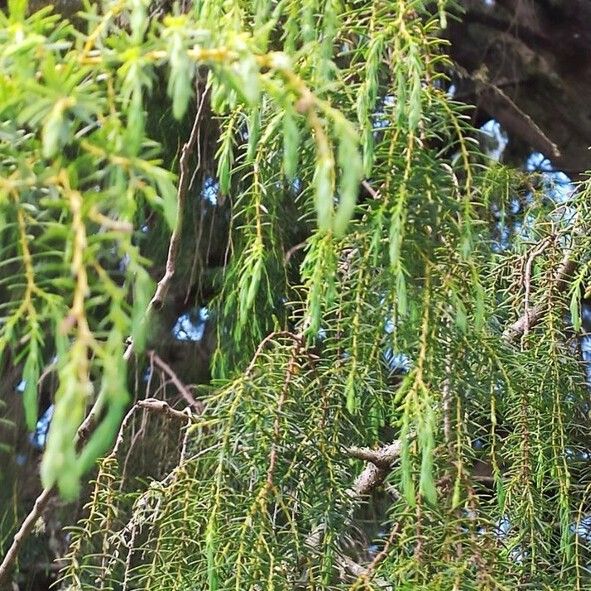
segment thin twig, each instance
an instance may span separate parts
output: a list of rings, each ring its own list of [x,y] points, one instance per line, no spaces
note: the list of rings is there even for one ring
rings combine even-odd
[[[298,251],[306,247],[307,243],[307,241],[303,241],[295,245],[288,249],[284,256],[284,266],[287,266],[293,255]]]
[[[379,190],[374,189],[367,180],[362,180],[361,183],[362,187],[366,190],[373,199],[378,200],[382,197],[379,191]]]
[[[124,434],[125,430],[134,414],[139,409],[160,413],[170,418],[181,420],[189,421],[192,415],[189,407],[184,411],[180,411],[173,408],[166,402],[162,400],[153,398],[147,398],[136,402],[133,407],[129,410],[120,427],[117,438],[110,455],[115,456],[123,442]]]
[[[375,573],[380,563],[384,561],[387,556],[391,546],[398,534],[400,529],[400,521],[392,528],[389,536],[380,552],[377,553],[366,568],[356,563],[348,563],[352,573],[357,577],[356,581],[350,586],[351,591],[355,591],[361,587],[361,585],[367,586],[373,578],[377,586],[381,588],[392,589],[392,586],[384,580],[375,576]],[[355,570],[351,569],[354,565]]]
[[[506,343],[513,343],[519,340],[527,330],[531,329],[541,321],[546,311],[549,302],[545,300],[530,309],[515,322],[505,329],[503,333],[503,338]],[[552,288],[557,292],[564,292],[569,285],[568,281],[577,267],[577,263],[572,258],[572,253],[569,251],[564,255],[553,282]]]
[[[5,581],[13,565],[24,542],[30,534],[35,525],[47,506],[48,503],[55,491],[55,487],[48,487],[43,490],[36,500],[32,509],[22,523],[18,531],[14,537],[12,543],[0,565],[0,585]],[[189,416],[186,412],[179,411],[172,408],[165,402],[157,399],[145,399],[136,403],[136,407],[143,408],[154,411],[158,411],[172,418],[183,420],[188,420]],[[78,430],[77,437],[77,443],[80,444],[85,440],[96,420],[96,406],[93,407]],[[120,442],[116,442],[116,447]]]
[[[170,239],[167,259],[165,268],[165,272],[158,284],[154,295],[149,304],[149,309],[160,309],[163,304],[170,287],[173,278],[176,272],[177,259],[180,248],[183,222],[184,206],[190,179],[189,174],[189,161],[198,138],[200,125],[200,117],[196,116],[194,120],[192,129],[188,140],[183,146],[179,162],[180,173],[177,194],[177,219]]]
[[[140,408],[149,410],[159,412],[171,418],[174,418],[180,420],[186,420],[188,416],[187,410],[180,411],[173,408],[166,402],[162,400],[153,398],[149,398],[147,399],[140,400],[135,404]]]
[[[286,370],[283,386],[279,397],[273,427],[273,438],[269,455],[269,460],[267,474],[267,486],[270,490],[273,485],[273,479],[277,458],[277,451],[279,443],[281,428],[281,420],[283,411],[283,407],[285,403],[292,378],[296,374],[297,361],[301,346],[301,342],[295,341]]]
[[[170,378],[175,387],[192,409],[193,409],[200,415],[204,409],[202,402],[196,400],[185,384],[180,379],[171,367],[163,360],[159,357],[155,351],[150,351],[149,356],[153,363],[163,370]]]

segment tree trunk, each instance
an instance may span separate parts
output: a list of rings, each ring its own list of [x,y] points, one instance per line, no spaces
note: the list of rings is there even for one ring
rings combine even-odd
[[[482,122],[489,118],[497,119],[513,139],[520,141],[523,148],[537,150],[550,158],[555,166],[575,178],[591,167],[591,104],[589,100],[591,91],[591,0],[497,0],[490,3],[482,0],[462,0],[465,13],[461,21],[453,22],[448,30],[452,45],[451,55],[460,67],[457,82],[457,95],[459,99],[477,104],[476,121]]]

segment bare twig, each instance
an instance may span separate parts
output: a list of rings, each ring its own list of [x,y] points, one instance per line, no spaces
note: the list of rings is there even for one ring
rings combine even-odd
[[[381,195],[380,191],[373,188],[370,183],[366,180],[362,180],[361,183],[362,186],[368,193],[373,199],[377,200],[381,199]]]
[[[191,416],[186,410],[180,411],[173,408],[167,403],[165,401],[153,398],[149,398],[147,399],[140,400],[135,404],[140,408],[158,412],[159,412],[170,418],[173,418],[179,420],[187,420],[187,416]]]
[[[348,556],[340,556],[341,566],[352,575],[356,578],[351,589],[358,589],[360,583],[366,585],[372,579],[377,587],[386,591],[393,591],[393,587],[390,583],[383,579],[374,575],[374,571],[359,564]]]
[[[147,398],[136,402],[133,407],[129,410],[120,427],[117,438],[110,455],[115,456],[123,442],[124,434],[125,430],[131,419],[137,410],[141,409],[159,413],[169,418],[173,418],[179,420],[190,421],[192,415],[189,407],[184,411],[180,411],[173,408],[164,401],[159,399],[151,398]]]
[[[524,334],[528,330],[537,324],[541,321],[547,309],[548,301],[544,301],[529,309],[515,322],[505,329],[503,333],[503,338],[506,343],[513,343],[519,340]],[[572,254],[569,250],[564,256],[557,271],[552,287],[556,292],[562,292],[566,290],[569,284],[568,281],[577,267],[577,263],[572,258]]]
[[[187,387],[179,378],[172,368],[163,360],[159,357],[155,351],[150,351],[149,355],[154,364],[164,371],[170,378],[172,382],[178,391],[193,410],[200,414],[204,411],[203,403],[195,399],[190,391]]]
[[[345,563],[351,573],[356,577],[356,581],[351,585],[350,590],[355,591],[361,588],[365,588],[372,578],[379,588],[389,589],[393,589],[392,585],[383,579],[375,576],[375,572],[380,564],[387,556],[391,546],[398,534],[400,527],[400,523],[397,523],[392,529],[389,536],[380,552],[376,554],[369,565],[365,567],[347,558]]]
[[[496,80],[489,80],[489,72],[484,64],[477,70],[470,73],[463,68],[456,68],[461,75],[470,79],[473,85],[473,90],[477,98],[486,100],[490,112],[505,128],[510,129],[542,153],[557,157],[561,155],[557,145],[551,140],[530,116],[526,113],[502,90],[501,86],[505,79],[498,85]]]
[[[2,584],[6,579],[14,562],[15,562],[22,545],[34,527],[38,519],[47,505],[53,493],[53,488],[45,488],[37,498],[32,509],[23,522],[14,537],[12,543],[0,565],[0,584]]]
[[[273,438],[269,455],[269,460],[267,474],[267,486],[270,490],[273,485],[273,477],[277,460],[277,451],[280,437],[281,427],[281,419],[284,405],[287,397],[288,391],[292,378],[296,374],[297,363],[301,342],[295,340],[286,370],[284,382],[278,401],[273,427]]]
[[[55,491],[55,486],[44,489],[37,498],[32,509],[24,520],[14,537],[12,543],[0,565],[0,585],[5,581],[13,565],[24,542],[30,534],[36,523],[43,513]],[[127,419],[136,407],[160,412],[172,418],[188,421],[190,417],[186,412],[175,410],[164,401],[155,399],[146,399],[137,402],[133,409],[131,409],[126,418]],[[81,444],[85,440],[96,421],[96,406],[94,406],[79,429],[77,435],[77,443]],[[119,436],[114,449],[120,445]]]
[[[284,265],[286,266],[289,262],[294,254],[300,250],[306,247],[307,243],[306,240],[295,245],[288,249],[284,256]]]

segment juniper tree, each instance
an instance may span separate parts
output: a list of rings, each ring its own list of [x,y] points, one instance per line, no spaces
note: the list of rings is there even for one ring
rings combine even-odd
[[[454,100],[444,31],[456,8],[443,1],[207,0],[170,4],[133,0],[88,3],[70,22],[46,8],[32,14],[22,0],[13,0],[0,18],[1,212],[0,349],[4,370],[19,378],[26,428],[32,433],[50,402],[53,412],[39,471],[45,490],[7,551],[0,575],[7,578],[26,537],[51,496],[86,499],[81,521],[72,532],[60,579],[63,589],[588,589],[589,468],[588,391],[580,355],[581,301],[588,291],[589,189],[584,182],[559,201],[544,178],[492,160],[479,146],[468,107]],[[193,371],[206,360],[207,379]]]

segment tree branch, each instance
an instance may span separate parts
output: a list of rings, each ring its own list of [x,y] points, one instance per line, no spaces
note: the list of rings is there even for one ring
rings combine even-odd
[[[401,441],[396,441],[391,444],[381,447],[376,450],[368,448],[352,447],[347,450],[347,454],[351,457],[365,461],[389,472],[394,461],[400,456],[401,448]]]
[[[348,512],[350,517],[356,504],[383,483],[390,472],[393,464],[400,455],[402,447],[401,441],[396,441],[391,444],[382,447],[376,450],[365,448],[352,447],[347,450],[347,455],[367,462],[365,467],[355,480],[352,486],[347,490],[346,494],[352,502]],[[306,538],[305,545],[311,548],[317,548],[320,544],[326,525],[320,524]]]
[[[390,472],[395,461],[399,458],[402,447],[401,441],[397,440],[390,444],[377,449],[353,447],[347,449],[346,453],[351,457],[365,461],[367,464],[346,493],[352,502],[347,513],[350,518],[357,503],[366,497],[374,490],[383,483]],[[371,576],[379,588],[392,589],[391,585],[382,579],[374,576],[373,572],[377,565],[377,560],[367,568],[359,564],[348,556],[339,553],[338,559],[338,566],[358,579],[368,580]],[[317,549],[320,545],[323,534],[326,528],[325,524],[321,524],[312,531],[305,540],[305,546],[312,549]]]
[[[155,351],[150,351],[149,355],[152,361],[169,376],[172,382],[178,391],[193,410],[200,414],[203,412],[204,408],[202,402],[195,399],[190,391],[185,384],[181,381],[177,375],[169,365],[157,355]]]
[[[128,412],[122,423],[117,436],[116,441],[111,452],[110,456],[115,457],[124,440],[124,432],[131,419],[137,410],[141,409],[162,414],[168,418],[172,418],[176,420],[190,421],[192,416],[190,407],[187,407],[183,412],[172,408],[166,401],[154,398],[147,398],[136,402],[132,408]]]
[[[544,301],[529,309],[515,322],[505,329],[503,333],[503,340],[509,344],[516,342],[523,336],[526,331],[533,327],[541,321],[548,307],[548,300]],[[557,271],[552,287],[557,292],[564,292],[569,285],[568,281],[577,267],[577,263],[571,258],[573,254],[569,251],[564,256]]]
[[[180,173],[177,194],[177,219],[170,240],[165,272],[158,284],[156,291],[150,303],[150,308],[159,309],[161,308],[168,292],[172,280],[176,272],[176,267],[177,259],[180,248],[184,215],[184,206],[188,189],[190,177],[189,170],[189,160],[193,152],[194,146],[197,141],[201,119],[200,115],[206,98],[206,93],[203,93],[189,138],[183,146],[179,162]]]
[[[146,316],[150,315],[151,311],[161,309],[169,290],[176,271],[177,259],[180,250],[185,204],[190,181],[189,166],[189,161],[198,138],[202,112],[207,92],[203,92],[189,137],[183,146],[179,162],[179,182],[177,192],[177,216],[174,228],[169,243],[165,272],[158,283],[155,292],[148,305]],[[126,362],[130,359],[134,352],[134,342],[130,339],[124,355]]]
[[[49,487],[44,489],[35,501],[34,506],[24,520],[14,537],[12,543],[4,557],[0,566],[0,586],[5,582],[24,542],[30,534],[35,525],[45,509],[55,490],[55,487]],[[96,421],[98,409],[96,402],[88,414],[86,418],[79,428],[76,435],[76,443],[79,445],[85,441]]]

